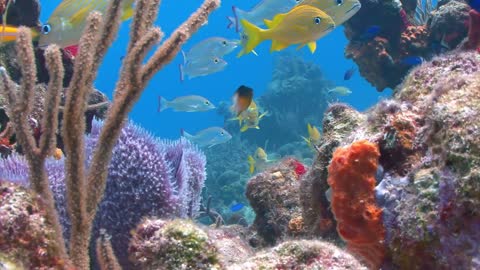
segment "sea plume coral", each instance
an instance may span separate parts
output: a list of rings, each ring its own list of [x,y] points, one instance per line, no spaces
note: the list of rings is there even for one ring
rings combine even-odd
[[[126,253],[129,239],[129,233],[144,216],[173,217],[191,217],[196,215],[198,211],[201,191],[206,177],[205,172],[205,156],[196,147],[186,140],[170,141],[163,141],[156,138],[143,129],[130,122],[123,129],[119,139],[112,153],[112,160],[108,168],[107,184],[104,197],[99,206],[99,213],[94,222],[94,239],[98,238],[100,229],[113,236],[111,240],[113,248],[118,256],[122,266],[128,264]],[[46,164],[46,168],[55,198],[58,211],[65,230],[64,235],[68,235],[70,224],[66,208],[64,162],[49,159]],[[12,156],[12,158],[0,162],[0,176],[13,181],[27,183],[27,165],[22,157]],[[100,122],[94,120],[91,133],[85,137],[86,145],[86,156],[85,165],[88,166],[91,161],[102,125]]]

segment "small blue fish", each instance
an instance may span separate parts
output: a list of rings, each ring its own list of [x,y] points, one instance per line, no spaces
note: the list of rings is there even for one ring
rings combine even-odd
[[[243,210],[244,204],[240,203],[238,203],[233,205],[230,208],[231,212],[237,212],[241,210],[242,208]]]
[[[171,101],[169,101],[164,98],[160,96],[159,101],[158,111],[160,112],[168,108],[172,108],[174,111],[181,112],[201,112],[211,110],[216,108],[210,101],[203,97],[195,95],[190,95],[188,96],[184,96],[175,98]]]
[[[351,78],[354,74],[356,72],[356,68],[355,67],[351,67],[351,68],[347,70],[344,74],[344,80],[348,80],[351,79]]]
[[[190,50],[185,52],[183,50],[182,52],[184,59],[184,63],[193,62],[210,57],[216,57],[220,58],[232,52],[236,48],[240,45],[240,40],[231,40],[221,37],[211,37],[201,41],[193,46]]]
[[[410,56],[403,58],[400,62],[401,64],[407,66],[414,66],[422,64],[425,61],[424,58],[417,56]]]
[[[480,12],[480,0],[469,0],[468,3],[472,8],[473,9],[477,11],[478,12]]]
[[[377,25],[373,25],[369,27],[368,27],[366,31],[360,36],[360,40],[365,41],[371,40],[378,36],[381,30],[381,27]]]
[[[215,57],[208,57],[203,59],[198,59],[194,62],[190,61],[179,65],[180,73],[180,78],[182,82],[185,78],[186,75],[190,79],[195,77],[204,76],[221,71],[227,66],[227,62],[221,58]]]
[[[211,127],[198,132],[194,135],[189,134],[182,129],[180,134],[187,139],[197,144],[201,147],[206,147],[210,148],[218,144],[224,143],[230,140],[233,137],[227,131],[222,128],[218,127]]]

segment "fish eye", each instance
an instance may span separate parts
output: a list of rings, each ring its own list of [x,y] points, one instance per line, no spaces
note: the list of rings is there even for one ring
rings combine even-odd
[[[44,24],[41,29],[42,34],[46,35],[50,33],[51,31],[51,25],[49,24]]]
[[[211,104],[207,101],[205,101],[205,104],[207,105]]]
[[[321,22],[321,18],[319,17],[315,17],[314,20],[315,25],[316,24],[320,24]]]
[[[222,43],[225,47],[227,45],[227,41],[224,40]]]
[[[342,5],[344,1],[342,0],[335,0],[337,5],[338,6]]]
[[[214,61],[214,63],[219,63],[219,59],[217,58],[215,58]]]
[[[225,135],[225,133],[223,131],[219,134],[224,135]]]

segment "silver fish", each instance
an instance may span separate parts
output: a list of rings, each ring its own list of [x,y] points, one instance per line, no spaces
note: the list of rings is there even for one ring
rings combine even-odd
[[[241,40],[231,40],[221,37],[212,37],[204,40],[194,45],[190,50],[186,52],[182,51],[184,59],[184,63],[201,61],[207,57],[216,57],[220,58],[230,53],[239,46]]]
[[[228,141],[233,137],[227,131],[220,127],[211,127],[200,131],[194,135],[188,133],[183,130],[181,132],[184,137],[189,140],[197,144],[201,147],[207,147],[209,148],[215,145],[223,143]]]
[[[201,96],[193,95],[185,96],[175,98],[171,101],[169,101],[164,98],[160,96],[159,99],[159,104],[158,111],[160,112],[168,108],[172,108],[174,111],[183,112],[200,112],[215,109],[215,107],[210,101],[205,98]]]
[[[220,58],[216,57],[207,57],[209,58],[199,59],[194,62],[189,62],[179,65],[180,71],[180,78],[182,82],[185,78],[186,75],[190,79],[195,77],[204,76],[221,71],[227,66],[227,62]]]
[[[230,22],[227,28],[235,27],[236,32],[240,32],[240,20],[245,19],[253,24],[258,26],[264,24],[263,19],[272,19],[276,15],[280,13],[285,13],[292,9],[296,5],[302,2],[302,0],[262,0],[255,6],[249,11],[245,11],[235,6],[232,6],[234,16],[226,17]]]

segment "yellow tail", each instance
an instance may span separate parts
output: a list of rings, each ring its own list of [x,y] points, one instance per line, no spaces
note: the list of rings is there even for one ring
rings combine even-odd
[[[247,41],[244,45],[244,46],[243,50],[236,56],[238,57],[242,56],[242,55],[250,53],[255,47],[263,41],[265,40],[264,33],[267,31],[260,28],[244,19],[240,21],[243,28],[244,33],[247,37]]]

